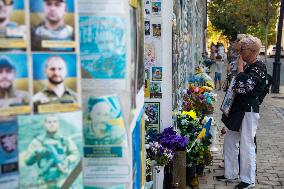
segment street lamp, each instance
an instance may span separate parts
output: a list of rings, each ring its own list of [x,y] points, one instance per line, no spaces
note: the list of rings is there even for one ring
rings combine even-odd
[[[275,61],[273,64],[273,77],[272,90],[271,88],[272,93],[279,93],[280,79],[280,74],[281,64],[280,60],[281,52],[281,40],[282,36],[283,20],[284,4],[284,0],[281,0],[280,11],[278,26],[277,33],[277,39],[276,48]]]

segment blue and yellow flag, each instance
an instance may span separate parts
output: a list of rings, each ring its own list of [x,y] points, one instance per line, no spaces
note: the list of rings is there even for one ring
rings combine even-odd
[[[197,139],[199,139],[204,138],[209,136],[209,133],[212,121],[212,119],[211,117],[203,127],[201,131],[197,137]]]

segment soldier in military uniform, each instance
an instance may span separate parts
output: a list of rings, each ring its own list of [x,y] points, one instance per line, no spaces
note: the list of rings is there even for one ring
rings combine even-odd
[[[80,162],[79,161],[80,154],[76,145],[72,140],[62,136],[59,132],[60,126],[59,122],[58,117],[49,115],[45,118],[44,123],[44,128],[46,132],[35,137],[31,142],[28,147],[24,157],[25,165],[30,166],[36,164],[38,168],[38,188],[47,189],[59,189],[65,181],[68,176],[72,170],[70,170],[76,162]]]
[[[11,60],[9,59],[5,56],[0,56],[0,108],[9,107],[13,107],[17,106],[28,105],[29,103],[29,96],[27,92],[19,90],[14,89],[13,84],[16,77],[16,68],[11,64]]]
[[[77,94],[70,89],[65,87],[64,85],[64,81],[67,74],[66,62],[65,61],[62,57],[58,56],[51,56],[46,60],[45,65],[45,73],[48,80],[48,84],[47,87],[37,93],[33,96],[33,100],[34,106],[36,112],[38,111],[38,107],[39,105],[50,104],[65,104],[76,103],[77,101]]]
[[[9,20],[10,15],[13,9],[13,0],[0,0],[0,40],[5,39],[25,39],[26,35],[26,26],[22,25],[18,25],[18,24]],[[1,51],[16,50],[23,50],[21,49],[6,49],[6,48],[2,46],[0,49]]]
[[[43,48],[42,45],[42,41],[45,40],[52,40],[59,41],[57,40],[73,41],[74,39],[74,30],[71,26],[64,23],[64,17],[66,13],[66,0],[44,0],[44,21],[37,26],[32,29],[32,50],[38,51],[59,50],[70,51],[70,47],[69,49],[63,48],[65,49],[59,48]]]

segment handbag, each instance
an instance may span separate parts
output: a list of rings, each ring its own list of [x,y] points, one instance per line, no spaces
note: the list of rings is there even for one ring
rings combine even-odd
[[[223,81],[222,89],[225,91],[227,91],[229,87],[230,83],[230,79],[231,75],[227,75],[227,76],[224,82]]]
[[[235,81],[235,76],[233,76],[231,82],[227,91],[225,95],[221,106],[220,109],[227,117],[229,113],[234,100],[235,94],[233,87],[234,87]]]
[[[240,127],[241,127],[243,118],[244,118],[245,112],[240,111],[236,111],[234,112],[230,112],[230,114],[228,116],[224,114],[222,114],[222,116],[221,120],[228,129],[234,131],[239,131]]]

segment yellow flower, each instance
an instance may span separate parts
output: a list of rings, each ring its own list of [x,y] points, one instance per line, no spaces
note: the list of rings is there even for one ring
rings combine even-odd
[[[192,109],[191,111],[186,114],[188,115],[192,118],[194,119],[192,120],[196,120],[197,116],[196,115],[196,111],[195,113]]]
[[[182,111],[181,115],[183,116],[184,115],[188,113],[186,111]]]
[[[190,112],[186,111],[182,111],[181,115],[183,116],[184,115],[188,115],[189,116],[194,120],[196,120],[197,116],[196,118],[196,114],[192,109]]]

